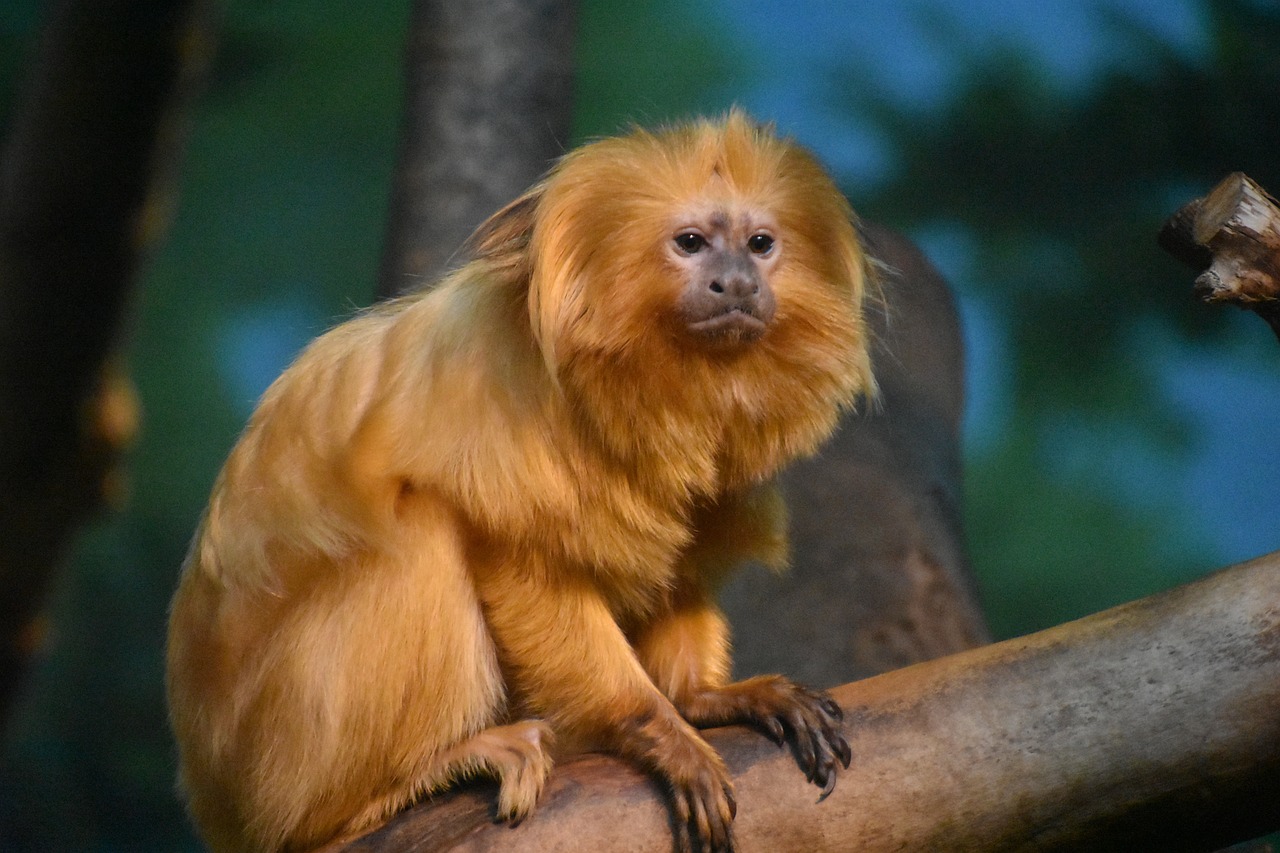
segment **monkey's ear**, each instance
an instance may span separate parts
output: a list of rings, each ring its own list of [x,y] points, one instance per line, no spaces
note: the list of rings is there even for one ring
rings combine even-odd
[[[473,258],[489,260],[505,265],[519,262],[524,259],[532,234],[537,209],[543,193],[542,185],[537,185],[492,215],[476,229],[466,243]]]

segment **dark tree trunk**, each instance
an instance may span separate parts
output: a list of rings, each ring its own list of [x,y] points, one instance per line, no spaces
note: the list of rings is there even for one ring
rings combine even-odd
[[[176,166],[181,127],[178,97],[192,91],[195,70],[206,52],[200,3],[195,0],[65,0],[53,8],[0,162],[0,590],[0,720],[8,710],[39,631],[37,619],[50,578],[74,527],[109,495],[117,452],[130,438],[135,417],[131,387],[112,361],[132,281],[145,251],[167,221],[166,181]]]

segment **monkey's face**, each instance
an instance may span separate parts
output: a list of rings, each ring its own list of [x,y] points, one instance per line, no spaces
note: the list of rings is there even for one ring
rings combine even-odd
[[[682,362],[690,369],[732,369],[761,381],[784,362],[832,363],[836,373],[865,371],[865,345],[860,314],[864,261],[846,201],[817,162],[802,150],[734,116],[724,126],[707,124],[661,134],[640,133],[593,143],[569,155],[540,186],[488,229],[526,259],[512,269],[529,269],[528,304],[535,340],[553,374],[575,362],[632,358],[652,371],[665,364],[674,377]]]
[[[784,249],[777,236],[777,226],[768,218],[753,212],[712,209],[679,219],[666,246],[669,261],[675,265],[680,289],[675,301],[676,314],[684,329],[693,339],[712,346],[733,346],[755,341],[764,335],[775,316],[776,302],[771,276]]]

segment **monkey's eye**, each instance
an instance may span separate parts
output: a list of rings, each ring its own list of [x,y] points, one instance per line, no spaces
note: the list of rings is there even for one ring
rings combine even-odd
[[[767,234],[755,234],[747,239],[747,248],[753,253],[759,255],[766,255],[772,250],[774,243],[774,238]]]
[[[675,236],[674,241],[679,249],[686,254],[694,254],[707,245],[706,239],[701,235],[695,232],[685,232]]]

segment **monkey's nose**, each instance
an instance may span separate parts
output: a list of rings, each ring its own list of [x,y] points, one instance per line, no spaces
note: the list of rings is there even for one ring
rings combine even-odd
[[[745,277],[737,276],[730,276],[713,280],[709,286],[709,290],[723,301],[736,300],[742,300],[753,302],[759,293],[759,285],[758,281]]]
[[[757,275],[730,270],[719,270],[717,275],[691,282],[680,298],[679,308],[689,330],[703,340],[715,344],[746,344],[762,336],[772,321],[775,313],[775,301],[767,280]]]

